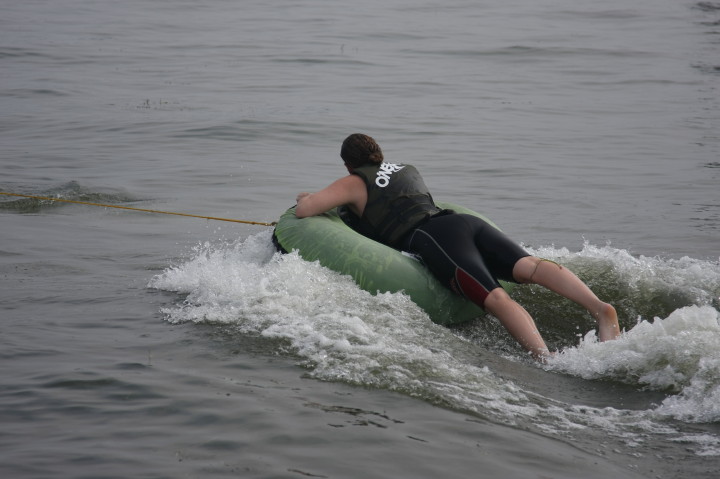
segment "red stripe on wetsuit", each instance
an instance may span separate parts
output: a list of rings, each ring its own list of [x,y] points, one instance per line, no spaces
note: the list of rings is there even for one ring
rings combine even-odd
[[[455,275],[455,282],[458,289],[460,290],[461,294],[478,305],[483,306],[486,299],[490,292],[482,286],[479,282],[463,270],[459,268],[456,268]]]

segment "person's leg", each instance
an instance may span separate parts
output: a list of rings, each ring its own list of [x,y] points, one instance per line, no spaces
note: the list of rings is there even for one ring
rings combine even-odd
[[[409,239],[407,246],[408,250],[420,256],[425,264],[443,284],[477,304],[496,317],[514,338],[537,359],[542,359],[549,354],[548,349],[535,324],[528,312],[512,299],[488,270],[475,242],[479,227],[495,230],[491,225],[477,223],[475,218],[464,218],[460,214],[435,218],[417,230]],[[509,277],[514,261],[507,268]],[[521,251],[516,254],[527,254]]]
[[[527,311],[521,306],[509,297],[506,291],[501,288],[496,288],[490,292],[485,301],[484,306],[487,311],[495,316],[517,342],[532,354],[535,359],[542,360],[550,354],[548,349],[536,326],[535,322]]]
[[[615,339],[621,335],[616,311],[613,306],[600,300],[574,273],[558,264],[532,256],[528,256],[518,260],[513,269],[513,277],[520,283],[535,283],[547,288],[580,305],[589,311],[598,323],[598,336],[601,341]]]

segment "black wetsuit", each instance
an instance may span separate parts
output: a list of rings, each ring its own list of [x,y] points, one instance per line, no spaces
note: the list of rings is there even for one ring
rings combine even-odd
[[[411,165],[395,165],[385,163],[381,166],[363,166],[352,171],[364,180],[368,189],[368,201],[362,219],[345,211],[341,214],[348,224],[363,234],[391,246],[417,255],[436,277],[447,287],[482,307],[489,292],[500,286],[498,279],[515,282],[511,271],[518,260],[530,254],[494,227],[476,216],[456,213],[449,210],[441,210],[435,206],[428,190],[417,171]],[[385,229],[393,233],[385,237],[377,230],[379,224],[385,225]],[[400,219],[391,226],[386,225],[395,218]]]
[[[500,231],[482,219],[472,215],[462,214],[449,214],[431,218],[412,232],[405,241],[404,250],[417,254],[431,271],[443,284],[482,307],[488,294],[494,289],[501,286],[498,279],[516,283],[512,273],[515,262],[529,254]]]

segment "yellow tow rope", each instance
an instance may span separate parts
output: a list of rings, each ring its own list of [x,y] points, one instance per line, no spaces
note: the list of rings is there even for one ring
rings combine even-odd
[[[102,207],[128,210],[151,213],[173,215],[198,218],[230,222],[267,226],[273,226],[277,224],[276,222],[269,223],[265,222],[258,222],[225,218],[197,215],[156,210],[104,204],[65,199],[39,196],[4,192],[0,191],[0,195],[20,197],[50,201],[62,202]]]

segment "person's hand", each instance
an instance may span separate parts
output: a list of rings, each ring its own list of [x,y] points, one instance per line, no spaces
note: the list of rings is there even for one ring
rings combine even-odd
[[[310,195],[311,193],[306,192],[302,192],[298,194],[296,199],[296,203],[300,203],[302,199]]]

